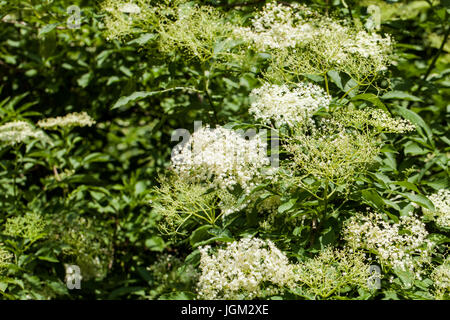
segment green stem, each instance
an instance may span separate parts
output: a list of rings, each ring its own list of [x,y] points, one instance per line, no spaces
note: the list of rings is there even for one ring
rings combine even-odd
[[[328,185],[329,183],[327,179],[324,192],[323,200],[324,198],[324,204],[323,219],[326,215],[328,203]]]
[[[324,73],[324,78],[326,90],[327,94],[330,95],[329,88],[328,80],[327,76],[327,72]]]
[[[202,64],[202,67],[204,75],[204,91],[205,93],[213,113],[214,117],[215,124],[217,124],[219,123],[217,113],[212,97],[210,93],[209,87],[209,83],[210,79],[209,78],[210,70],[206,70],[206,69]]]
[[[22,162],[22,158],[20,155],[20,151],[19,153],[22,144],[16,144],[18,145],[14,146],[15,160],[13,178],[13,188],[14,204],[15,208],[17,208],[18,200],[18,196],[17,177],[19,165],[19,155],[20,157],[20,163]]]

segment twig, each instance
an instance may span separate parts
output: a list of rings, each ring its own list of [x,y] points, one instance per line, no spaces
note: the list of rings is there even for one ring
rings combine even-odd
[[[444,47],[448,40],[450,32],[450,26],[447,26],[442,43],[441,44],[436,55],[435,55],[422,79],[422,81],[416,91],[416,92],[420,93],[421,88],[422,90],[423,85],[426,81],[429,76],[442,52]],[[448,19],[448,14],[446,11],[445,20],[446,22]]]

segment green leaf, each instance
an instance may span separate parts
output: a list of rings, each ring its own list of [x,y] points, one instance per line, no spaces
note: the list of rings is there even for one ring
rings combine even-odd
[[[376,106],[386,111],[387,111],[387,109],[385,105],[379,98],[379,97],[374,94],[370,93],[363,93],[365,94],[360,94],[353,97],[351,100],[362,100],[367,101]]]
[[[435,209],[433,203],[426,197],[420,194],[406,193],[398,193],[400,194],[407,198],[409,200],[427,209],[434,211]]]
[[[402,282],[406,287],[412,287],[412,286],[414,283],[415,276],[414,273],[397,269],[394,271],[398,276]]]
[[[198,243],[207,239],[211,238],[211,234],[208,231],[213,227],[210,225],[204,225],[198,228],[194,231],[193,232],[189,238],[189,239],[191,246],[195,247]]]
[[[407,181],[394,181],[396,182],[392,182],[392,184],[395,184],[406,188],[410,190],[414,191],[418,193],[420,193],[420,191],[415,184],[412,183]]]
[[[416,113],[413,111],[406,108],[397,106],[396,110],[398,114],[399,114],[403,117],[408,120],[412,123],[418,128],[419,134],[420,134],[426,138],[427,138],[429,142],[434,146],[432,137],[433,135],[431,130],[424,120]],[[424,136],[422,131],[420,130],[422,129],[426,132],[426,137]]]
[[[139,91],[140,92],[135,92],[132,94],[128,96],[121,97],[114,105],[111,109],[116,109],[127,105],[131,103],[139,101],[155,94],[157,93],[153,92]]]
[[[293,198],[288,201],[288,202],[281,204],[278,208],[278,212],[281,213],[285,212],[286,211],[291,209],[295,204],[297,200],[297,198]]]
[[[380,195],[374,190],[372,189],[367,189],[369,190],[364,190],[361,192],[362,196],[363,199],[376,206],[376,207],[381,209],[384,205],[384,202]]]
[[[153,236],[145,241],[145,246],[151,250],[152,251],[162,252],[165,248],[166,246],[164,241],[161,237],[157,236]]]
[[[334,70],[329,70],[327,74],[328,76],[331,80],[339,89],[344,90],[344,88],[342,84],[342,80],[338,72]]]
[[[60,23],[59,22],[57,23],[49,24],[45,26],[39,30],[38,35],[40,37],[45,34],[50,32],[56,28]]]
[[[91,72],[87,72],[89,73],[86,73],[77,80],[78,85],[83,88],[86,88],[89,84],[92,78],[93,78],[93,73]]]
[[[428,238],[429,240],[437,244],[438,245],[446,243],[450,243],[450,238],[442,234],[434,233],[433,233],[428,236]]]
[[[128,96],[124,96],[120,98],[119,99],[114,105],[111,109],[115,109],[128,105],[129,103],[136,102],[151,96],[162,93],[167,92],[178,90],[182,90],[196,92],[202,92],[194,88],[186,87],[173,87],[175,88],[171,88],[157,91],[139,91],[135,92]]]
[[[401,91],[391,91],[381,96],[381,99],[395,99],[399,100],[418,101],[422,101],[421,99],[415,96],[405,92]]]
[[[109,161],[109,155],[103,153],[97,152],[90,154],[84,158],[83,157],[82,165],[84,165],[95,162],[105,162]]]
[[[38,259],[41,260],[50,262],[57,263],[60,261],[54,257],[48,256],[39,256]]]
[[[157,36],[157,34],[149,33],[144,33],[146,34],[142,34],[139,38],[132,40],[127,43],[129,45],[136,44],[140,46],[142,46],[144,45],[151,40],[155,39]]]

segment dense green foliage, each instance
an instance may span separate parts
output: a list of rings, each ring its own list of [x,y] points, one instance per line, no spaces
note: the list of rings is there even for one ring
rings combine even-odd
[[[327,59],[328,49],[339,50],[346,39],[320,33],[313,43],[299,49],[263,47],[236,37],[236,29],[251,26],[253,16],[269,1],[193,1],[109,0],[96,2],[79,0],[0,0],[0,297],[7,299],[127,299],[263,298],[306,299],[448,299],[450,287],[449,240],[449,198],[439,209],[434,194],[449,189],[450,5],[448,1],[315,0],[302,3],[323,15],[344,22],[351,33],[380,26],[379,34],[391,34],[394,50],[378,59],[352,56],[343,62]],[[240,180],[230,188],[213,182],[217,175],[201,176],[202,165],[189,172],[171,164],[171,154],[177,142],[170,140],[175,129],[182,128],[194,133],[194,121],[230,129],[277,129],[280,137],[280,170],[246,185]],[[330,99],[329,109],[319,105],[311,116],[315,124],[328,118],[329,128],[314,130],[314,124],[260,122],[249,111],[255,100],[255,89],[267,84],[294,86],[307,81]],[[227,245],[238,254],[254,250],[260,254],[275,255],[281,270],[299,275],[288,279],[276,270],[265,275],[256,294],[224,287],[215,295],[208,292],[206,267],[226,273],[225,266],[206,265],[208,254],[206,244],[214,248],[218,261],[228,261]],[[396,242],[380,245],[366,244],[356,241],[358,221],[378,221],[381,216],[386,226],[399,226]],[[44,126],[42,119],[86,112],[96,123],[55,126]],[[380,253],[396,246],[411,255],[413,270],[403,270]],[[68,290],[65,278],[67,265],[79,265],[82,275],[81,289]],[[375,289],[365,286],[366,267],[373,263],[381,268],[381,288]],[[247,235],[272,241],[268,244],[241,244],[231,247]],[[139,4],[140,13],[121,12],[119,8],[127,3]],[[81,8],[81,26],[73,27],[77,11],[66,11],[72,4]],[[2,126],[15,121],[25,121],[18,132]],[[407,241],[417,236],[423,248]],[[265,282],[280,276],[279,282],[266,286]],[[251,268],[271,271],[257,262]],[[317,28],[323,28],[326,20],[319,20]]]

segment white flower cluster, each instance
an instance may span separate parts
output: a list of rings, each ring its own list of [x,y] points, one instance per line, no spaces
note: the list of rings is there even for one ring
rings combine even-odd
[[[370,273],[370,265],[366,262],[365,255],[362,251],[357,251],[347,248],[340,250],[328,246],[313,258],[299,264],[298,275],[298,281],[305,285],[303,290],[317,297],[321,297],[322,299],[326,299],[333,295],[339,294],[350,287],[357,288],[369,288],[370,283],[375,279]]]
[[[450,228],[450,190],[446,189],[441,189],[436,193],[429,196],[430,202],[431,200],[436,210],[432,213],[435,217],[436,224],[440,227],[445,228]],[[427,209],[427,213],[430,213]]]
[[[341,25],[335,22],[331,22],[323,31],[324,38],[331,42],[336,35],[339,34],[341,39],[340,42],[340,46],[337,51],[335,47],[328,47],[333,50],[330,54],[331,61],[337,64],[342,64],[349,59],[356,55],[374,61],[374,65],[380,66],[377,71],[381,71],[386,69],[385,57],[392,51],[392,41],[389,35],[383,37],[376,33],[371,33],[361,30],[355,33],[352,29]]]
[[[277,294],[282,287],[287,286],[294,280],[294,274],[292,266],[285,255],[269,240],[265,241],[257,238],[244,238],[239,241],[230,243],[225,249],[218,249],[216,253],[209,255],[210,247],[208,246],[200,248],[201,255],[200,266],[202,273],[199,279],[199,297],[203,299],[252,299]]]
[[[296,5],[288,6],[272,2],[266,5],[262,11],[252,19],[252,26],[237,28],[234,35],[252,43],[259,50],[292,48],[294,54],[301,49],[312,50],[320,56],[314,57],[319,60],[324,59],[338,65],[346,66],[350,60],[355,60],[355,56],[371,60],[377,72],[386,69],[387,57],[392,52],[392,40],[388,35],[383,37],[375,33],[371,33],[354,27],[345,25],[339,22],[319,15],[306,8]],[[314,47],[320,48],[318,52],[314,51]]]
[[[344,184],[353,182],[357,176],[367,170],[379,152],[379,147],[376,141],[370,136],[357,130],[349,130],[341,123],[332,119],[322,119],[317,125],[311,126],[309,132],[301,128],[295,132],[294,136],[286,145],[286,150],[293,155],[292,164],[295,171],[299,170],[307,174],[340,184]]]
[[[449,295],[450,291],[450,258],[447,257],[443,264],[435,268],[432,273],[430,278],[434,281],[434,286],[436,289],[436,294],[438,298],[443,298],[445,294]],[[448,295],[447,298],[448,300]]]
[[[290,7],[272,2],[266,5],[263,11],[256,15],[252,20],[252,27],[244,27],[236,28],[235,35],[245,40],[254,42],[257,47],[261,49],[269,48],[274,49],[288,47],[295,47],[299,41],[312,41],[314,35],[312,26],[308,24],[294,24],[295,20],[301,19],[300,15],[295,13],[293,9],[297,10],[299,6],[295,4]]]
[[[248,111],[253,114],[256,119],[259,119],[266,123],[270,124],[273,119],[278,126],[285,124],[292,126],[298,123],[309,122],[313,113],[321,107],[328,108],[332,98],[320,87],[313,84],[301,83],[291,90],[287,85],[278,85],[266,83],[259,88],[252,90],[251,97],[255,100]]]
[[[120,7],[119,10],[120,12],[124,13],[133,14],[137,14],[141,13],[141,10],[139,6],[135,4],[131,3],[126,3]]]
[[[256,238],[244,238],[239,241],[229,243],[226,248],[212,252],[209,246],[200,248],[201,257],[200,262],[201,273],[198,285],[198,294],[200,299],[250,299],[261,298],[277,294],[282,294],[286,289],[292,292],[305,293],[324,298],[337,294],[349,287],[367,287],[370,279],[370,266],[366,263],[364,254],[347,249],[340,250],[329,247],[319,253],[316,257],[300,263],[290,263],[286,255],[282,252],[269,240],[263,240]]]
[[[0,126],[0,143],[3,143],[7,145],[16,145],[14,144],[25,142],[31,139],[36,139],[44,141],[48,141],[48,137],[41,131],[34,128],[30,123],[23,121],[12,121]]]
[[[412,214],[405,216],[401,216],[399,223],[391,223],[384,221],[380,215],[375,213],[369,213],[368,217],[361,214],[354,216],[347,221],[344,231],[344,237],[350,247],[364,249],[376,252],[382,264],[405,271],[409,271],[414,272],[419,279],[421,278],[421,266],[426,263],[430,263],[432,249],[434,244],[427,239],[428,233],[425,228],[425,224]]]
[[[379,128],[385,132],[398,133],[403,133],[413,131],[417,128],[410,121],[406,119],[396,118],[391,117],[388,113],[382,110],[378,109],[373,109],[370,113],[371,119],[367,122],[375,127]]]
[[[343,45],[344,51],[350,54],[358,54],[366,58],[376,58],[379,51],[391,47],[391,39],[388,35],[384,38],[378,34],[374,33],[369,33],[365,31],[359,31],[353,39],[347,39],[347,42],[341,44]]]
[[[81,126],[79,127],[87,126],[91,126],[96,123],[86,112],[79,113],[75,112],[62,117],[50,118],[40,120],[37,124],[39,127],[47,129],[54,129],[58,127],[65,128],[63,127],[68,127]]]
[[[3,271],[3,270],[7,268],[10,263],[13,256],[9,251],[4,248],[2,243],[0,243],[0,275]]]
[[[415,130],[416,128],[409,120],[400,118],[395,118],[385,111],[373,108],[368,108],[360,110],[358,109],[352,110],[340,110],[335,114],[338,121],[344,125],[364,130],[368,126],[372,127],[379,132],[392,133],[404,133]]]
[[[238,184],[248,193],[254,185],[255,180],[262,175],[261,169],[269,164],[269,159],[266,155],[266,145],[260,137],[256,136],[248,140],[235,131],[219,127],[212,129],[205,127],[194,132],[187,143],[183,146],[178,146],[174,151],[172,158],[173,169],[181,176],[191,181],[210,181],[215,186],[222,188],[232,188]]]
[[[118,39],[122,39],[133,32],[135,28],[139,23],[152,18],[152,11],[153,9],[146,0],[104,0],[101,5],[102,9],[106,14],[104,18],[106,36],[107,40]]]

